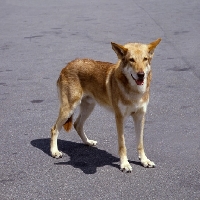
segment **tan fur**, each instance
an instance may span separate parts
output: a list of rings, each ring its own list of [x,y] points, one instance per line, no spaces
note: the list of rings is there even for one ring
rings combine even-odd
[[[129,43],[123,46],[118,44],[112,43],[112,47],[118,56],[118,60],[117,64],[114,64],[106,62],[96,61],[89,59],[77,59],[70,62],[61,72],[57,83],[60,102],[60,109],[58,118],[51,130],[51,148],[50,148],[52,156],[57,158],[62,157],[62,153],[57,149],[57,139],[59,132],[63,126],[68,132],[72,125],[72,116],[75,108],[80,104],[80,113],[74,124],[74,127],[84,143],[88,145],[96,145],[96,141],[88,139],[83,129],[83,125],[95,106],[96,102],[114,112],[117,127],[120,162],[121,169],[130,172],[132,168],[128,161],[123,130],[124,119],[131,115],[134,120],[139,157],[144,167],[154,167],[155,164],[147,158],[144,151],[143,138],[143,134],[145,115],[149,99],[149,93],[152,74],[150,65],[153,55],[154,50],[161,40],[161,38],[149,44]]]
[[[68,132],[71,130],[73,123],[73,115],[71,115],[71,117],[67,119],[68,120],[64,123],[66,124],[63,124],[63,128]]]

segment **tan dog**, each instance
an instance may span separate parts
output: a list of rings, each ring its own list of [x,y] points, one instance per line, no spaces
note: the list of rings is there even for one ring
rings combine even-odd
[[[150,44],[130,43],[123,46],[118,44],[112,43],[112,47],[118,57],[118,63],[114,64],[106,62],[96,61],[89,59],[77,59],[71,62],[61,71],[60,76],[57,82],[60,104],[60,108],[58,118],[55,125],[51,128],[51,145],[50,150],[52,156],[57,158],[62,157],[62,153],[58,149],[57,144],[57,140],[59,132],[63,125],[66,131],[70,131],[72,124],[72,116],[75,108],[80,104],[80,113],[74,124],[75,129],[84,143],[91,146],[96,145],[96,141],[88,139],[83,129],[83,126],[86,120],[94,108],[96,102],[114,112],[117,127],[118,137],[118,142],[120,161],[120,169],[131,173],[132,168],[128,161],[123,129],[124,129],[124,119],[131,115],[134,121],[137,141],[137,146],[139,157],[143,166],[146,167],[153,167],[156,165],[146,157],[143,142],[143,133],[145,118],[145,114],[147,110],[147,106],[149,101],[149,94],[151,78],[152,73],[150,64],[152,59],[154,50],[161,40],[162,39],[158,39]]]

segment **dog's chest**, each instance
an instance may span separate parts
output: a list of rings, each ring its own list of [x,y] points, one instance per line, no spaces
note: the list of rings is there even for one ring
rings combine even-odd
[[[147,107],[148,103],[148,102],[139,101],[136,103],[132,103],[131,105],[127,105],[123,104],[120,100],[118,103],[118,107],[120,111],[123,116],[129,116],[133,113],[135,113],[139,110],[143,110],[141,111],[146,112]]]

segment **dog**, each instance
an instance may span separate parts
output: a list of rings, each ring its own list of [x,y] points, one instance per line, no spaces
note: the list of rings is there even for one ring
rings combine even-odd
[[[58,135],[62,127],[69,132],[73,124],[73,120],[72,118],[75,108],[80,104],[80,114],[74,123],[74,127],[84,144],[91,146],[97,145],[97,141],[88,139],[84,131],[83,126],[86,120],[94,109],[96,102],[112,111],[115,116],[118,138],[118,145],[120,161],[120,170],[127,172],[132,172],[132,167],[128,161],[124,135],[124,121],[126,117],[131,116],[134,122],[136,135],[138,155],[141,163],[144,167],[154,167],[155,163],[148,159],[144,151],[143,134],[146,112],[149,101],[150,83],[152,78],[151,63],[156,46],[160,43],[161,39],[160,38],[148,44],[132,43],[122,45],[111,42],[112,48],[115,52],[117,54],[118,60],[116,64],[88,59],[76,59],[68,63],[66,67],[62,69],[59,77],[57,83],[58,92],[60,101],[59,115],[55,124],[51,129],[51,136],[50,151],[52,156],[56,158],[62,157],[62,152],[58,151],[57,142]]]

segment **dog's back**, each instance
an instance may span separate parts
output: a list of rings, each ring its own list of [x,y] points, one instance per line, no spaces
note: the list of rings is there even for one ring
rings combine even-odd
[[[110,104],[108,95],[109,91],[109,80],[110,76],[115,68],[116,68],[116,65],[108,62],[94,61],[96,60],[86,59],[77,59],[72,61],[66,66],[66,67],[61,70],[60,76],[57,82],[58,88],[63,91],[63,87],[67,87],[65,91],[73,90],[74,91],[70,91],[74,94],[77,90],[82,95],[89,95],[93,97],[99,104],[108,105]],[[69,99],[69,95],[67,95],[68,97]]]

